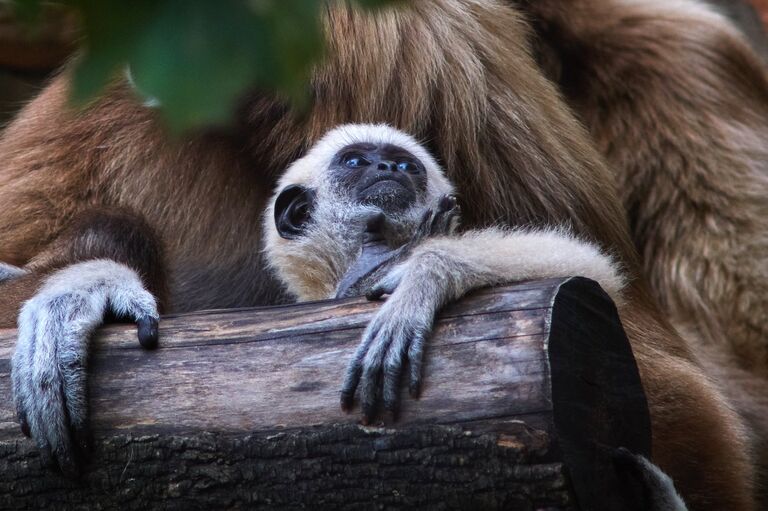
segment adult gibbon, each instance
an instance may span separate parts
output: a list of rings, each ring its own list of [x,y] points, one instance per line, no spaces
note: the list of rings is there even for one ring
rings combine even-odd
[[[65,71],[19,114],[0,141],[0,261],[23,268],[24,274],[6,281],[0,294],[0,321],[11,326],[26,299],[20,333],[35,349],[33,358],[21,358],[12,370],[35,391],[20,402],[20,418],[43,450],[69,469],[85,423],[83,396],[87,338],[107,308],[141,322],[141,340],[152,345],[157,311],[149,298],[157,298],[165,311],[266,304],[283,299],[280,286],[266,269],[260,249],[261,215],[272,187],[283,170],[330,128],[348,122],[385,122],[423,139],[461,192],[463,219],[469,228],[499,222],[512,226],[562,226],[614,256],[628,279],[621,316],[636,353],[651,407],[655,463],[672,476],[691,509],[753,509],[755,452],[764,460],[765,413],[766,319],[766,176],[768,128],[768,83],[763,66],[731,24],[695,0],[542,0],[515,3],[498,0],[425,0],[370,14],[340,3],[329,6],[325,20],[330,52],[312,79],[313,107],[302,117],[274,97],[256,92],[245,98],[231,129],[196,133],[181,143],[169,144],[154,111],[139,103],[127,84],[117,84],[85,112],[73,113],[66,104],[69,74]],[[59,305],[74,303],[79,331],[52,320]],[[701,367],[720,379],[738,370],[733,386],[718,390]],[[94,292],[107,299],[87,299]]]

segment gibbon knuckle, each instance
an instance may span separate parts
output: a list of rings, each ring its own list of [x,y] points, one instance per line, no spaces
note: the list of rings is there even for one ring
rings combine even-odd
[[[382,366],[382,359],[381,355],[378,351],[379,346],[374,344],[363,359],[362,366],[362,378],[367,379],[375,378]],[[380,341],[378,341],[379,345]]]
[[[383,370],[385,374],[392,377],[396,377],[400,375],[404,365],[404,355],[398,354],[392,357],[388,357],[388,360],[384,363]]]

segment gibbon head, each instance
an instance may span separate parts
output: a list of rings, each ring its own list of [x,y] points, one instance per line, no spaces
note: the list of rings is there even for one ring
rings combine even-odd
[[[453,187],[433,157],[412,137],[387,125],[349,124],[332,129],[303,156],[289,167],[278,183],[277,192],[269,203],[264,220],[266,259],[291,293],[301,300],[320,299],[332,296],[340,280],[361,251],[363,230],[370,216],[382,213],[386,216],[386,242],[394,248],[405,243],[418,224],[425,209],[434,208],[443,195],[453,193]]]

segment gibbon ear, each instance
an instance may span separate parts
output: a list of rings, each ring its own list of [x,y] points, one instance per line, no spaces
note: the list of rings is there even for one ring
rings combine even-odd
[[[300,185],[289,185],[281,191],[276,200],[274,209],[275,223],[278,232],[281,237],[287,239],[294,239],[302,235],[306,227],[310,220],[315,201],[315,191]]]

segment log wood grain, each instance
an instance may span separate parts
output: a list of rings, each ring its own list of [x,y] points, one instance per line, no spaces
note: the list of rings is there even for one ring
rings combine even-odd
[[[6,509],[522,509],[640,509],[632,491],[618,481],[611,460],[611,448],[621,446],[647,456],[650,451],[650,428],[645,400],[629,345],[611,300],[592,280],[574,278],[531,282],[481,291],[442,311],[428,348],[423,395],[417,401],[404,396],[400,419],[365,428],[339,410],[339,388],[343,370],[377,304],[358,299],[252,309],[216,311],[165,317],[160,325],[161,347],[153,352],[139,349],[133,326],[115,325],[103,328],[92,342],[89,398],[94,445],[91,462],[78,480],[68,479],[43,466],[33,444],[20,433],[12,405],[9,374],[15,331],[0,331],[0,506]]]

